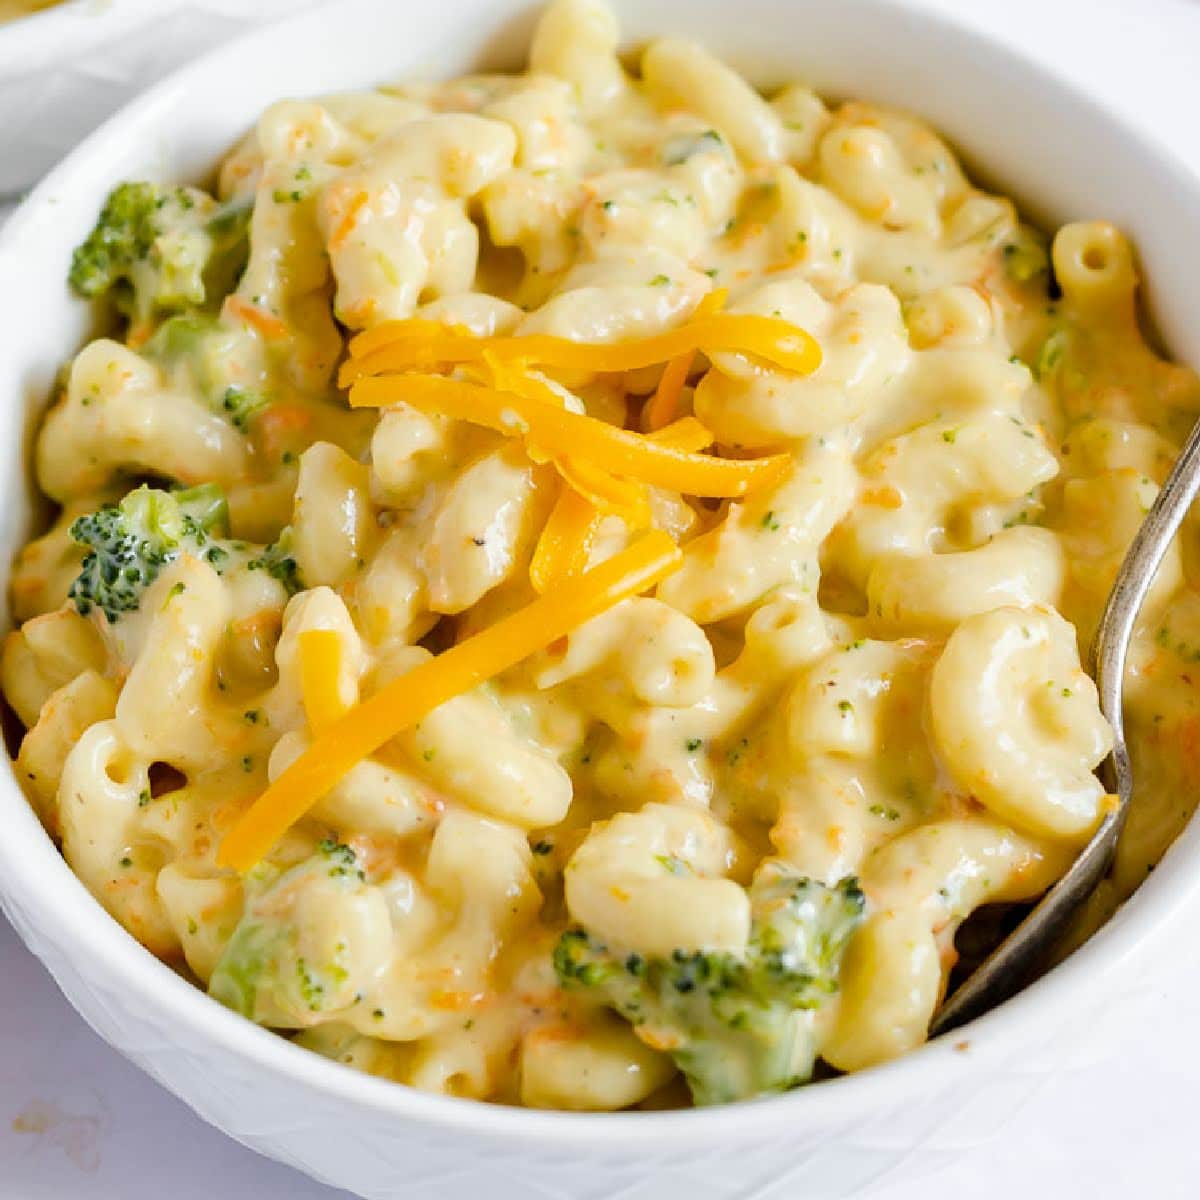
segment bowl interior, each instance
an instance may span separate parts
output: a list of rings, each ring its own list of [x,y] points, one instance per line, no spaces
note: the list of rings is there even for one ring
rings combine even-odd
[[[1102,96],[1082,96],[997,44],[896,1],[875,0],[616,0],[625,35],[631,46],[663,31],[695,35],[762,85],[803,79],[828,96],[855,96],[913,110],[945,134],[984,181],[1017,198],[1026,213],[1047,224],[1085,217],[1109,218],[1132,234],[1147,278],[1149,309],[1174,355],[1200,365],[1200,277],[1180,249],[1200,244],[1200,185],[1106,110]],[[155,88],[96,133],[42,184],[0,235],[0,320],[10,333],[0,344],[0,474],[7,483],[0,515],[0,578],[30,530],[36,503],[26,479],[31,435],[61,366],[88,331],[89,313],[64,287],[72,247],[86,234],[108,187],[128,177],[200,178],[273,100],[489,66],[519,66],[539,6],[526,0],[460,0],[444,5],[397,5],[381,0],[341,0],[217,52]],[[801,1113],[866,1106],[955,1068],[949,1048],[935,1044],[897,1064],[732,1112],[641,1114],[629,1119],[511,1112],[416,1095],[315,1058],[225,1012],[141,951],[87,896],[36,823],[12,777],[0,778],[0,889],[58,944],[171,1010],[180,1021],[271,1071],[407,1115],[527,1134],[570,1125],[592,1138],[620,1126],[647,1138],[685,1127],[689,1137],[711,1128],[797,1119]],[[1161,923],[1197,884],[1200,834],[1189,828],[1159,871],[1107,931],[1031,990],[971,1027],[973,1037],[1002,1054],[1038,1012],[1118,963],[1145,930]]]

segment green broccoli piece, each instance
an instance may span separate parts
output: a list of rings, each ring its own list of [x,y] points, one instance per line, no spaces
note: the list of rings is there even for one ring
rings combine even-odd
[[[112,293],[121,312],[141,324],[158,314],[198,307],[230,286],[245,257],[249,210],[247,206],[221,206],[202,190],[185,187],[164,187],[146,182],[121,183],[109,194],[93,230],[74,252],[68,279],[72,288],[87,299]]]
[[[340,1010],[356,1000],[348,985],[346,923],[352,922],[367,879],[353,848],[326,838],[313,855],[284,872],[263,864],[249,877],[249,897],[244,914],[225,947],[209,981],[209,995],[251,1020],[277,1027],[303,1027],[311,1022],[311,1014]],[[311,925],[313,910],[330,916],[318,926]]]
[[[242,430],[246,429],[252,418],[258,415],[267,405],[268,401],[258,392],[231,384],[224,389],[221,399],[221,408],[235,427]]]
[[[1040,382],[1046,383],[1053,377],[1061,365],[1069,346],[1069,335],[1067,330],[1060,328],[1049,335],[1040,348],[1034,361],[1033,370],[1036,379]]]
[[[229,513],[227,500],[220,486],[211,482],[184,489],[177,490],[169,494],[178,506],[182,517],[185,535],[198,547],[204,547],[210,538],[227,536],[229,529]]]
[[[144,485],[127,494],[118,505],[110,504],[76,519],[70,527],[70,537],[88,550],[68,595],[83,616],[98,608],[112,624],[125,613],[138,609],[142,595],[163,569],[185,549],[216,564],[228,553],[213,538],[227,529],[228,513],[224,495],[216,485],[208,484],[170,494]]]
[[[191,362],[208,338],[220,329],[219,323],[212,315],[189,313],[171,317],[163,322],[142,348],[140,353],[165,365],[174,365],[180,362]],[[206,369],[210,364],[204,361],[203,365]]]
[[[238,429],[245,430],[251,422],[270,402],[262,391],[232,381],[254,377],[256,364],[246,359],[253,345],[240,331],[227,327],[214,317],[206,314],[189,313],[171,317],[162,323],[143,348],[143,355],[173,372],[182,372],[186,378],[186,387],[199,393],[212,410],[224,416]]]
[[[284,585],[289,595],[293,595],[305,588],[294,555],[292,530],[290,526],[283,529],[276,541],[265,547],[261,554],[247,562],[247,568],[251,570],[263,570]]]
[[[264,922],[242,920],[227,944],[209,983],[209,994],[227,1007],[251,1019],[255,1018],[258,989],[271,968],[273,957],[279,950],[283,933],[279,927]]]
[[[649,1044],[667,1049],[685,1075],[696,1105],[709,1105],[782,1091],[810,1080],[815,1062],[812,1016],[837,987],[841,958],[864,913],[865,898],[855,878],[846,878],[831,888],[780,868],[760,875],[751,887],[752,925],[746,956],[677,950],[668,958],[650,958],[606,946],[581,929],[568,930],[560,939],[553,954],[555,970],[564,989],[586,991],[624,1017]]]
[[[1002,248],[1003,263],[1007,275],[1017,283],[1026,284],[1039,277],[1049,273],[1050,259],[1042,237],[1023,225]]]

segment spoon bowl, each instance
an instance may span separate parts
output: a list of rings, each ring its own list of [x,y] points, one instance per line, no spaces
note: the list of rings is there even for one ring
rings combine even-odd
[[[1101,769],[1105,785],[1119,799],[1067,873],[1050,889],[1022,922],[943,1003],[931,1022],[930,1037],[936,1037],[971,1020],[1003,1002],[1023,987],[1111,866],[1132,797],[1134,782],[1123,722],[1123,688],[1127,654],[1136,621],[1163,558],[1200,488],[1200,427],[1197,423],[1127,552],[1115,580],[1092,645],[1091,660],[1102,712],[1114,731],[1113,749]]]

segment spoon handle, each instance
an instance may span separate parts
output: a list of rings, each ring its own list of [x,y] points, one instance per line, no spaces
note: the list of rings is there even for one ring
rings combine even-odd
[[[1069,922],[1109,869],[1126,816],[1134,782],[1124,731],[1122,696],[1127,652],[1138,614],[1169,546],[1200,489],[1200,425],[1198,421],[1129,548],[1114,583],[1093,642],[1092,657],[1101,709],[1114,730],[1114,746],[1102,770],[1106,786],[1118,796],[1118,805],[1105,818],[1072,866],[1017,927],[942,1005],[931,1022],[930,1037],[936,1037],[984,1013],[1010,997],[1027,981],[1048,947],[1064,933]]]

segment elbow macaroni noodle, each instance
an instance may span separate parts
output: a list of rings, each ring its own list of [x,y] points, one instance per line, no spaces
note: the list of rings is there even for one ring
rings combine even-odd
[[[1155,356],[1138,331],[1133,252],[1120,231],[1098,220],[1064,226],[1047,249],[1006,200],[976,190],[938,137],[913,118],[856,102],[831,109],[801,85],[766,99],[699,45],[668,36],[648,45],[636,79],[618,61],[616,21],[601,0],[553,0],[533,38],[529,71],[273,105],[220,168],[219,198],[253,202],[248,264],[220,313],[223,358],[270,401],[244,428],[209,403],[196,376],[139,352],[143,331],[81,349],[36,441],[36,479],[63,515],[17,558],[2,686],[26,732],[15,766],[41,818],[83,883],[144,945],[238,1007],[245,981],[223,967],[232,940],[252,951],[263,972],[247,1014],[357,1068],[437,1092],[545,1107],[612,1110],[641,1103],[671,1083],[674,1064],[613,1014],[559,988],[549,953],[571,922],[647,956],[715,949],[744,955],[751,924],[747,885],[762,865],[781,861],[824,885],[857,875],[868,905],[817,1029],[817,1053],[841,1071],[877,1064],[920,1044],[956,958],[955,931],[979,906],[1032,900],[1065,871],[1106,810],[1096,770],[1111,741],[1081,661],[1118,564],[1200,403],[1196,376]],[[767,488],[719,505],[652,488],[650,517],[683,545],[683,564],[653,595],[626,600],[490,682],[448,702],[351,769],[245,878],[216,866],[216,846],[241,811],[312,742],[298,651],[304,631],[330,630],[339,652],[334,704],[345,711],[444,647],[531,601],[529,559],[562,484],[519,440],[405,405],[351,412],[332,382],[346,334],[414,315],[486,335],[543,333],[607,343],[674,329],[713,287],[727,288],[729,312],[785,317],[818,338],[823,364],[803,378],[728,351],[694,359],[682,399],[729,456],[790,452],[791,472]],[[1200,695],[1187,673],[1200,655],[1200,607],[1186,543],[1164,561],[1132,651],[1129,719],[1139,790],[1106,899],[1130,893],[1190,814],[1200,781]],[[288,523],[302,588],[294,598],[267,572],[222,573],[182,554],[119,622],[78,615],[66,596],[82,556],[67,527],[144,476],[226,489],[234,538],[268,542]],[[594,415],[621,425],[658,383],[658,367],[624,374],[547,371]],[[593,564],[625,547],[635,530],[610,513],[590,545]]]

